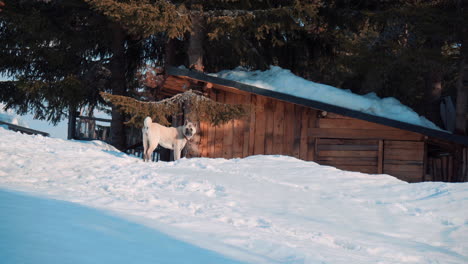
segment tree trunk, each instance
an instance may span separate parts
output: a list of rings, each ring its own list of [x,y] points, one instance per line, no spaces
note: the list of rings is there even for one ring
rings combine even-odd
[[[440,102],[442,91],[442,75],[441,71],[431,70],[430,72],[426,73],[425,78],[424,104],[424,113],[426,118],[427,118],[439,126],[442,126],[442,123],[440,113]]]
[[[459,78],[458,76],[457,87],[456,110],[456,119],[455,130],[457,134],[465,135],[466,133],[467,114],[468,106],[468,66],[464,57],[460,63]]]
[[[190,17],[192,24],[192,32],[190,33],[190,37],[188,50],[189,68],[194,69],[203,73],[204,69],[203,61],[204,53],[203,46],[205,34],[204,29],[204,18],[201,12],[193,12]]]
[[[465,135],[466,133],[467,114],[468,106],[468,40],[468,28],[466,24],[466,6],[463,6],[463,2],[459,0],[458,7],[461,18],[460,28],[459,29],[461,45],[460,54],[461,59],[460,62],[459,74],[457,84],[456,111],[456,119],[455,130],[457,134]]]
[[[68,134],[67,139],[74,139],[76,134],[76,107],[72,106],[69,107],[68,126]]]
[[[203,59],[204,55],[204,51],[203,47],[205,36],[205,24],[204,18],[201,12],[193,12],[190,17],[192,24],[192,31],[190,37],[188,51],[189,65],[190,69],[193,69],[202,72],[204,71]],[[184,151],[186,157],[199,157],[200,155],[198,147],[200,142],[200,123],[196,121],[197,132],[192,140],[188,141]],[[189,105],[183,105],[184,117],[187,118],[191,110]]]
[[[165,55],[164,62],[165,66],[174,66],[176,65],[175,52],[175,40],[173,39],[168,39],[165,45]]]
[[[126,79],[125,74],[126,70],[125,51],[125,34],[121,27],[115,23],[111,26],[113,35],[112,44],[111,49],[112,47],[113,56],[110,62],[111,78],[110,83],[113,95],[124,95],[126,90]],[[112,117],[110,133],[111,143],[112,145],[121,150],[125,148],[125,141],[124,118],[123,114],[119,111],[117,106],[112,106],[112,111],[111,115]]]

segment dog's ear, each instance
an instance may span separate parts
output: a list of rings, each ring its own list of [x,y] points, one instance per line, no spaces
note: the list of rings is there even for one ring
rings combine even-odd
[[[185,127],[187,125],[189,121],[186,119],[185,118],[184,125]]]

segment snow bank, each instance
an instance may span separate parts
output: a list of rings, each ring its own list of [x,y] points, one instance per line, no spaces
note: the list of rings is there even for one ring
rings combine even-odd
[[[306,80],[293,74],[290,70],[284,69],[277,66],[271,66],[269,70],[265,71],[249,71],[244,68],[240,67],[233,70],[226,70],[216,73],[210,75],[262,88],[279,92],[338,106],[370,114],[420,126],[441,130],[441,129],[424,117],[419,115],[410,108],[404,105],[398,100],[392,97],[384,98],[380,98],[374,93],[370,93],[366,95],[360,95],[354,94],[348,90],[341,89],[327,85],[321,84]]]
[[[29,127],[27,123],[21,119],[21,117],[15,114],[16,113],[12,110],[11,109],[7,110],[4,109],[5,105],[2,103],[0,103],[0,121],[1,121],[25,127]]]
[[[5,243],[0,243],[0,256],[2,263],[11,263],[34,264],[40,263],[55,264],[71,263],[88,264],[100,263],[127,264],[131,263],[146,264],[203,263],[221,264],[238,263],[227,259],[217,254],[174,239],[147,227],[129,222],[95,210],[70,203],[54,200],[39,198],[13,192],[5,191],[0,189],[0,211],[3,215],[0,219],[0,239]]]
[[[45,137],[23,135],[0,128],[0,188],[23,191],[31,194],[73,202],[108,211],[197,246],[215,251],[225,256],[251,263],[468,263],[468,183],[446,183],[434,182],[409,184],[387,175],[373,175],[344,171],[284,156],[253,156],[248,158],[227,160],[202,158],[184,159],[174,162],[144,163],[138,159],[93,143],[89,144]]]

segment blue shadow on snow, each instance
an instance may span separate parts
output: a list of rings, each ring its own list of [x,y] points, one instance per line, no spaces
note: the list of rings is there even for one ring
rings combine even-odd
[[[150,228],[111,216],[99,211],[68,202],[34,197],[0,189],[0,263],[41,263],[56,264],[77,263],[83,264],[90,263],[142,263],[160,264],[169,263],[209,263],[236,264],[241,262],[229,259],[214,252],[177,240]]]

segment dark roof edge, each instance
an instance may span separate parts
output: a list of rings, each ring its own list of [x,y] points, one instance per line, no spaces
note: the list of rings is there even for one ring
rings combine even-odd
[[[0,121],[0,125],[4,125],[8,127],[9,129],[13,130],[18,131],[29,134],[40,135],[48,137],[51,135],[49,133],[33,129],[17,125],[2,121]]]
[[[269,90],[250,85],[245,84],[238,82],[221,78],[208,75],[200,72],[174,67],[166,67],[166,73],[170,75],[180,76],[184,76],[203,81],[225,86],[233,87],[246,92],[269,97],[305,106],[354,118],[372,122],[388,126],[422,134],[428,136],[446,140],[465,145],[468,145],[468,137],[454,134],[438,130],[411,124],[395,120],[369,114],[317,101]]]

